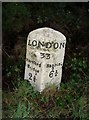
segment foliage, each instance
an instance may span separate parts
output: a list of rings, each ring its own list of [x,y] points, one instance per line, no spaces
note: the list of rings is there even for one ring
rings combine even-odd
[[[53,90],[52,88],[48,90],[49,89],[45,89],[41,94],[35,90],[34,89],[30,84],[28,81],[22,80],[20,76],[14,77],[18,79],[16,83],[15,84],[15,80],[13,83],[15,87],[14,86],[14,91],[10,92],[7,97],[5,90],[4,89],[3,96],[3,103],[4,107],[3,108],[4,112],[3,114],[3,118],[7,117],[5,116],[12,118],[17,118],[17,117],[21,118],[30,117],[28,118],[47,117],[47,118],[54,117],[58,117],[71,118],[84,120],[85,118],[86,120],[88,119],[87,110],[87,105],[88,107],[87,100],[87,95],[86,90],[87,92],[88,77],[87,72],[83,71],[87,69],[87,64],[86,59],[79,57],[81,58],[75,58],[78,56],[74,54],[74,56],[69,63],[66,64],[65,67],[69,66],[70,70],[71,68],[70,81],[66,83],[62,83],[60,88],[58,91],[53,85]],[[16,69],[16,72],[20,73],[20,70],[18,70],[18,66]],[[80,74],[81,76],[81,71],[85,72],[84,73],[81,77]],[[15,71],[9,75],[13,76]],[[14,67],[16,67],[17,66],[16,63],[15,62]],[[13,70],[11,69],[9,69],[9,70],[7,73],[11,71]],[[10,96],[12,96],[11,98],[7,98]],[[21,64],[23,63],[18,63]],[[35,117],[34,115],[35,113]]]
[[[88,4],[84,3],[28,3],[18,3],[3,3],[3,10],[2,8],[3,16],[3,43],[3,98],[3,118],[70,118],[76,120],[76,119],[85,120],[89,120],[89,115],[87,114],[88,110],[88,101],[87,103],[88,98],[87,96],[88,92],[87,88],[89,87],[89,74],[88,76],[89,71],[88,67],[89,67],[88,59],[89,49],[88,51],[89,43],[88,45],[89,31],[89,19],[88,8],[89,10]],[[43,27],[48,26],[53,28],[65,34],[67,38],[67,42],[66,49],[65,59],[63,67],[63,72],[62,81],[59,91],[55,86],[51,86],[45,89],[41,94],[34,89],[29,82],[24,80],[25,52],[26,44],[25,40],[29,32],[39,27]]]
[[[28,10],[22,2],[22,4],[13,2],[9,4],[8,2],[4,7],[3,5],[3,11],[2,9],[3,13],[3,21],[6,21],[4,22],[3,23],[3,29],[5,29],[7,31],[11,32],[13,29],[13,32],[20,32],[27,23],[25,22],[29,22],[26,20],[30,19],[31,15],[30,10],[30,8],[28,12]]]

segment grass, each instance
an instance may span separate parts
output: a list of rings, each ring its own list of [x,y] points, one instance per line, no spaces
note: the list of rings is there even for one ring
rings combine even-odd
[[[10,92],[8,93],[4,91],[3,94],[3,118],[42,118],[46,117],[48,118],[53,117],[58,118],[61,116],[65,117],[63,118],[68,118],[72,117],[75,120],[79,118],[81,120],[88,120],[87,107],[88,107],[87,104],[86,87],[88,86],[83,85],[82,88],[78,89],[77,87],[72,88],[71,86],[71,82],[69,83],[63,84],[62,83],[59,91],[54,92],[54,94],[50,93],[50,96],[46,90],[46,96],[43,92],[43,94],[41,94],[33,89],[33,88],[27,81],[23,80],[22,80],[20,84],[18,90],[17,88],[14,92]],[[81,89],[83,90],[80,90]],[[48,94],[48,97],[47,95]]]
[[[54,85],[47,88],[40,94],[40,93],[34,90],[34,89],[28,81],[22,79],[24,64],[24,59],[23,59],[20,57],[18,61],[13,61],[13,58],[6,59],[6,65],[4,69],[6,75],[7,81],[10,79],[12,84],[7,83],[8,85],[9,86],[8,89],[4,89],[3,92],[3,119],[6,118],[34,118],[32,119],[39,118],[66,118],[64,119],[70,118],[74,120],[78,120],[76,119],[83,120],[89,120],[88,109],[89,104],[88,103],[88,96],[89,78],[88,73],[89,73],[87,61],[84,57],[80,56],[77,59],[77,55],[75,53],[72,58],[67,60],[66,61],[64,64],[65,69],[63,75],[66,74],[67,71],[69,71],[68,78],[63,76],[62,77],[69,79],[67,82],[62,82],[59,91]]]

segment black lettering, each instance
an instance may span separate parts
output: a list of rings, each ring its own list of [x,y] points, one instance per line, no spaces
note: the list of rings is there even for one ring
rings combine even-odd
[[[62,66],[61,62],[60,64],[59,62],[59,66]]]
[[[33,79],[34,83],[36,80],[36,76],[34,76]]]
[[[29,73],[29,80],[32,80],[32,73]]]
[[[45,57],[45,53],[40,53],[42,59],[43,58]]]
[[[30,41],[29,39],[28,45],[31,46]]]
[[[26,58],[26,61],[28,61],[28,58]]]
[[[60,49],[65,47],[65,43],[60,43],[60,48],[59,46]]]
[[[32,45],[35,46],[37,46],[37,41],[35,39],[33,42],[32,40]]]
[[[35,68],[33,68],[33,71],[35,71]]]
[[[37,75],[37,71],[36,70],[35,75]]]
[[[56,69],[55,76],[59,75],[58,74],[57,70]]]
[[[52,78],[53,76],[53,72],[52,70],[49,74],[49,77]]]
[[[54,73],[54,64],[52,64],[52,70]]]
[[[27,65],[28,69],[30,66],[28,63]]]
[[[52,68],[54,68],[54,64],[52,64]]]
[[[45,46],[44,42],[40,42],[39,40],[38,45],[38,47],[43,46],[41,47]]]
[[[39,70],[37,70],[37,73],[39,73]]]
[[[38,63],[34,64],[38,66]]]
[[[50,59],[50,54],[46,53],[46,59]]]
[[[54,49],[56,49],[60,46],[59,45],[56,41],[56,43],[54,43]]]
[[[45,42],[46,48],[51,48],[52,47],[52,43],[48,42],[46,44]]]
[[[41,67],[41,63],[40,62],[39,67]]]
[[[46,42],[46,43],[39,41],[38,42],[35,40],[32,41],[32,43],[29,39],[28,45],[31,46],[35,47],[36,46],[41,48],[42,47],[51,48],[53,44],[53,48],[55,49],[59,48],[60,49],[65,47],[65,43],[61,43],[55,42],[56,43],[52,42]]]
[[[51,68],[51,64],[47,64],[46,68],[47,66],[47,68]]]

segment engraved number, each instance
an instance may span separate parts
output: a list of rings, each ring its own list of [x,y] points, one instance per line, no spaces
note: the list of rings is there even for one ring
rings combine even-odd
[[[53,72],[52,70],[49,74],[49,77],[52,78],[53,76]]]
[[[43,58],[45,57],[46,59],[50,59],[50,54],[48,53],[40,53],[42,59]]]
[[[49,74],[50,79],[51,78],[55,75],[56,77],[58,75],[58,71],[56,69],[55,73],[54,71],[51,71]]]
[[[58,75],[58,71],[56,69],[55,76],[57,76]]]
[[[42,59],[43,58],[45,57],[45,53],[40,53]]]
[[[50,59],[50,54],[46,53],[46,59]]]
[[[37,80],[35,74],[33,77],[31,72],[30,74],[29,72],[29,80],[33,80],[35,82]]]
[[[29,79],[32,80],[32,73],[29,73]]]
[[[33,79],[34,83],[36,80],[36,76],[34,76]]]

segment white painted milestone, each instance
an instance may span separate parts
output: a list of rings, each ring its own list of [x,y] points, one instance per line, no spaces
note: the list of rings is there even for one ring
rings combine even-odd
[[[62,69],[64,58],[65,53],[66,37],[61,33],[51,28],[45,27],[44,28],[40,28],[33,31],[29,33],[27,40],[26,60],[25,71],[24,79],[29,80],[32,85],[37,91],[42,92],[45,88],[51,84],[56,84],[58,86],[60,84],[62,75]]]

